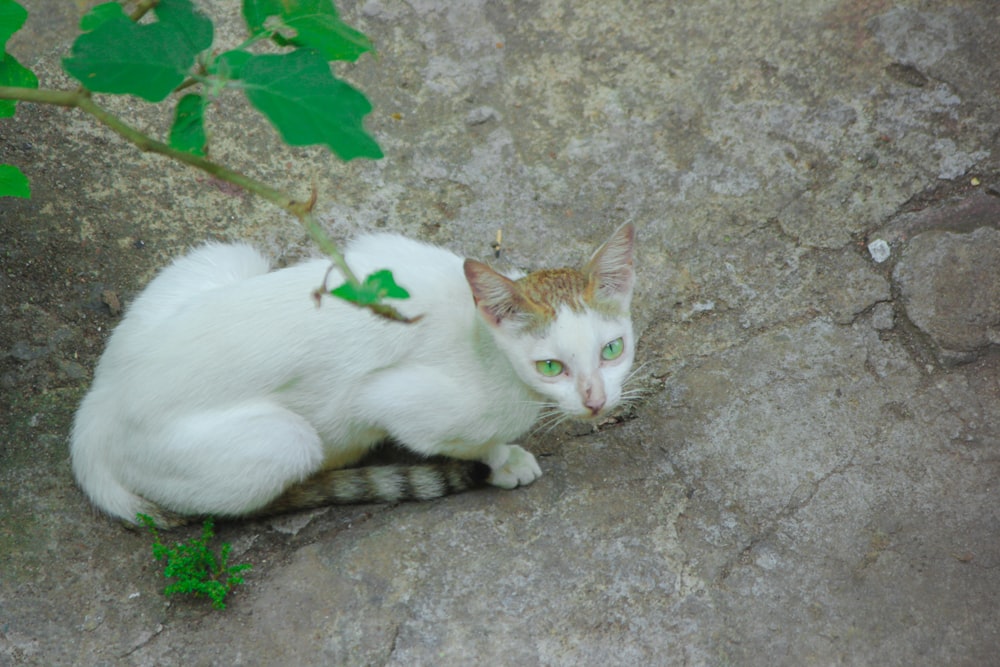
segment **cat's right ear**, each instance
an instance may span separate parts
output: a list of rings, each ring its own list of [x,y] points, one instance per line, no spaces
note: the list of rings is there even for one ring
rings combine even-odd
[[[588,262],[584,269],[594,291],[599,298],[623,301],[627,307],[631,298],[634,282],[634,270],[633,257],[635,241],[635,226],[629,223],[620,227],[594,254]]]
[[[514,282],[508,278],[498,273],[485,264],[468,258],[464,264],[464,272],[478,310],[489,324],[497,328],[504,321],[522,319],[525,313],[525,302]]]

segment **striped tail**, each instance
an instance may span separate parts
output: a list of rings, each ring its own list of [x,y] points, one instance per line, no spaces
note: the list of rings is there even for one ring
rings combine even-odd
[[[274,501],[255,514],[262,516],[338,504],[387,503],[411,500],[427,500],[465,491],[484,485],[491,471],[487,464],[476,461],[447,461],[449,462],[408,465],[390,465],[328,470],[319,472],[287,490]]]

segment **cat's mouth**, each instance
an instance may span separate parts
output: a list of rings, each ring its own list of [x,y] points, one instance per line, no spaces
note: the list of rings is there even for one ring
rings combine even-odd
[[[608,419],[613,411],[613,406],[604,405],[595,410],[585,406],[582,407],[580,412],[574,414],[574,419],[589,424],[598,424]]]

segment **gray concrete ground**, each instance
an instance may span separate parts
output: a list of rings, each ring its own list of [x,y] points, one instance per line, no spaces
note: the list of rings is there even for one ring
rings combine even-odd
[[[320,149],[289,149],[233,94],[211,111],[215,157],[305,198],[315,183],[323,222],[341,240],[362,229],[391,228],[483,259],[500,227],[509,261],[526,268],[577,262],[617,225],[630,220],[641,229],[636,310],[645,400],[627,419],[592,432],[575,426],[527,438],[546,475],[528,489],[482,491],[425,504],[336,508],[276,520],[225,524],[218,531],[254,569],[222,613],[199,601],[165,598],[148,539],[95,515],[71,480],[66,443],[70,419],[116,316],[107,305],[109,290],[126,303],[168,259],[205,238],[248,239],[289,262],[311,251],[297,223],[263,202],[124,144],[77,112],[28,106],[0,125],[0,161],[17,163],[34,181],[33,200],[0,202],[0,435],[0,665],[1000,665],[1000,161],[1000,17],[995,0],[612,1],[524,2],[370,0],[341,3],[344,16],[374,39],[380,54],[339,69],[377,105],[369,123],[387,158],[343,165]],[[83,3],[30,0],[31,19],[9,48],[49,86],[70,85],[57,71]],[[161,133],[167,121],[144,102],[100,99],[134,123]],[[234,2],[203,3],[221,23],[217,43],[233,46],[243,38]]]

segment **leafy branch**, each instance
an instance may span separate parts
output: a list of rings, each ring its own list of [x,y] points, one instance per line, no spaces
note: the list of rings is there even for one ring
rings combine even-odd
[[[158,153],[197,168],[219,179],[251,191],[295,216],[299,219],[312,239],[322,251],[332,259],[348,285],[361,286],[360,281],[353,273],[336,246],[328,237],[311,211],[314,200],[303,202],[295,200],[288,195],[263,183],[196,154],[181,150],[154,139],[127,124],[95,103],[87,90],[81,89],[70,91],[0,87],[0,100],[14,100],[76,108],[89,114],[101,123],[142,150]]]
[[[332,75],[329,61],[353,61],[373,47],[366,36],[341,22],[331,0],[243,0],[242,12],[251,36],[238,47],[220,52],[212,49],[214,28],[210,19],[195,8],[190,0],[141,0],[129,16],[117,1],[94,6],[81,20],[81,31],[62,67],[82,85],[75,90],[38,89],[37,77],[6,51],[6,41],[23,25],[28,13],[14,0],[0,0],[0,46],[4,49],[0,67],[0,118],[12,116],[19,101],[79,109],[144,151],[157,153],[184,163],[258,195],[294,215],[320,249],[331,258],[345,282],[329,293],[391,319],[410,321],[381,299],[404,298],[405,290],[376,290],[378,298],[371,298],[371,275],[363,282],[353,273],[314,215],[315,190],[308,201],[298,201],[283,192],[210,160],[204,110],[227,88],[241,89],[253,107],[266,116],[288,145],[325,145],[342,160],[383,157],[377,142],[363,129],[363,118],[373,109],[363,93]],[[159,141],[139,131],[93,101],[93,93],[128,94],[156,103],[190,88],[177,102],[168,140]],[[28,180],[16,166],[0,164],[0,196],[30,197]],[[257,54],[250,49],[265,40],[289,50],[279,53]],[[156,21],[142,20],[151,10]]]

